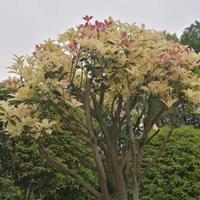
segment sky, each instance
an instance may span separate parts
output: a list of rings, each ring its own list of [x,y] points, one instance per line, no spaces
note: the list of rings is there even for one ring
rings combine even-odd
[[[184,29],[196,20],[200,20],[200,14],[199,10],[200,6],[200,0],[0,0],[0,82],[9,76],[6,68],[12,64],[14,55],[24,55],[31,54],[34,50],[35,45],[49,38],[56,39],[57,35],[63,33],[69,28],[82,23],[82,17],[85,15],[91,15],[98,20],[102,20],[110,16],[111,16],[124,22],[135,23],[138,25],[145,24],[146,28],[154,29],[159,31],[166,30],[171,33],[176,33],[179,37]]]

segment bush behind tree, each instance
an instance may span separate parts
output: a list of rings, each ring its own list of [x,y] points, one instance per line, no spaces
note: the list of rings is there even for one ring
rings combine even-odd
[[[165,151],[157,164],[150,172],[148,176],[145,180],[142,186],[141,193],[141,199],[144,200],[154,199],[155,200],[200,200],[200,136],[200,130],[187,126],[183,126],[183,127],[176,129],[174,133],[166,147]],[[145,156],[146,161],[150,159],[166,135],[167,130],[166,128],[162,130],[162,134],[157,138],[153,142],[147,146],[147,150]]]

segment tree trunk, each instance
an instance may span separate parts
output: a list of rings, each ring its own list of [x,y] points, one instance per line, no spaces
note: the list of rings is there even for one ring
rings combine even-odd
[[[119,171],[119,175],[118,173],[117,177],[116,181],[117,179],[117,183],[116,186],[117,184],[116,190],[117,200],[127,200],[127,196],[126,187],[124,179],[123,174],[120,169]]]
[[[139,167],[138,164],[138,160],[136,160],[135,162],[134,160],[135,167],[134,165],[133,172],[133,189],[132,187],[133,193],[133,200],[139,200],[139,195],[140,179],[140,168],[137,167]]]
[[[116,198],[116,200],[127,200],[127,196],[126,185],[124,178],[123,171],[119,163],[117,156],[117,151],[113,142],[112,141],[108,141],[109,147],[109,151],[107,157],[110,170],[109,174],[110,173],[111,174],[113,187],[114,187]]]
[[[133,154],[134,152],[133,168],[133,189],[132,187],[133,191],[133,200],[139,200],[139,194],[141,178],[141,165],[144,153],[144,146],[143,144],[140,148],[136,148],[136,146],[139,146],[139,144],[137,144],[136,143]]]
[[[134,183],[133,196],[133,200],[139,200],[139,183],[135,184]]]

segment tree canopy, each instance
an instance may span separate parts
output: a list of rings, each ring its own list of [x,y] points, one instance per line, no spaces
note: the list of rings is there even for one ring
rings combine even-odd
[[[77,27],[68,30],[54,41],[49,39],[41,44],[37,45],[32,55],[17,57],[15,63],[10,70],[19,76],[15,79],[7,80],[6,84],[13,89],[12,98],[7,101],[1,101],[1,119],[8,134],[15,136],[23,134],[28,135],[35,139],[38,144],[41,155],[58,170],[74,179],[98,199],[108,200],[112,196],[119,200],[127,200],[127,189],[132,182],[132,196],[134,200],[138,200],[140,183],[143,177],[159,157],[169,137],[175,127],[176,115],[176,109],[182,102],[196,104],[200,104],[200,79],[195,70],[199,64],[200,56],[192,50],[173,41],[167,41],[162,33],[145,29],[144,25],[139,27],[134,24],[121,23],[110,18],[102,22],[98,21],[92,22],[92,17],[84,16],[84,23]],[[43,136],[66,130],[72,139],[69,145],[68,152],[76,156],[84,167],[94,171],[99,176],[98,185],[94,186],[84,180],[83,176],[70,167],[70,163],[65,164],[54,158],[48,151],[43,140]],[[164,112],[171,112],[172,116],[169,125],[169,132],[160,149],[144,171],[141,171],[141,165],[144,153],[144,146],[154,137],[149,137],[149,133]],[[81,157],[80,153],[84,149],[89,158],[86,163]],[[74,141],[72,136],[76,136]]]

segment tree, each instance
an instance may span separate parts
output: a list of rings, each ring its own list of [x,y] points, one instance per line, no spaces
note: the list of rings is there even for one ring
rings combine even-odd
[[[163,33],[167,40],[177,42],[179,42],[179,39],[175,33],[172,34],[166,31],[163,31]]]
[[[83,187],[97,199],[102,200],[114,199],[121,200],[127,200],[128,192],[131,191],[132,200],[138,200],[140,184],[160,156],[176,125],[176,109],[182,102],[200,103],[200,78],[192,71],[198,64],[200,57],[189,49],[174,42],[167,41],[162,34],[132,25],[109,19],[102,22],[91,23],[92,17],[84,16],[85,23],[64,33],[55,41],[49,40],[37,46],[35,52],[30,56],[16,57],[16,63],[10,68],[21,77],[16,84],[17,91],[12,94],[13,98],[8,101],[1,101],[1,119],[7,132],[13,136],[28,134],[32,136],[37,143],[41,155],[53,166],[65,175],[73,178],[79,185]],[[53,152],[49,151],[44,139],[48,134],[63,132],[64,130],[69,138],[67,145],[62,145],[62,141],[57,141],[66,151],[67,155],[74,155],[82,166],[98,176],[98,184],[95,185],[85,179],[83,173],[79,172],[67,161],[55,157]],[[150,162],[145,169],[141,170],[145,147],[159,132],[159,127],[153,135],[149,135],[159,118],[166,112],[171,112],[168,134]]]
[[[178,127],[186,125],[194,126],[192,127],[196,128],[200,128],[200,118],[199,109],[200,109],[199,105],[195,105],[183,103],[179,105],[176,110],[176,123]],[[161,128],[164,125],[168,124],[168,121],[169,123],[171,116],[171,112],[164,114],[160,119],[158,123]]]
[[[189,26],[190,27],[185,28],[185,29],[182,35],[181,36],[180,40],[181,44],[187,45],[191,48],[193,48],[196,52],[200,52],[200,22],[196,20],[196,21]]]

